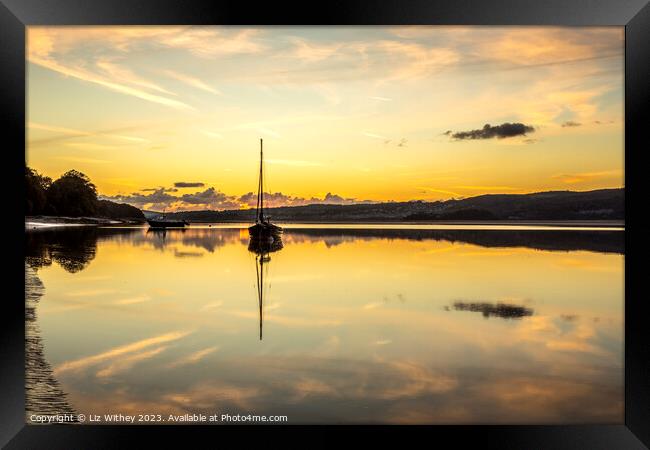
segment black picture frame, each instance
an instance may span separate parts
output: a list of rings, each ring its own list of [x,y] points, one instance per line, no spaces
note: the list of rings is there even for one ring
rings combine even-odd
[[[42,426],[25,424],[24,375],[24,242],[16,237],[24,234],[24,211],[23,180],[25,140],[25,28],[30,25],[130,25],[143,24],[308,25],[387,25],[410,24],[455,25],[546,25],[595,26],[616,25],[625,27],[625,182],[626,186],[625,349],[625,424],[615,425],[492,426],[344,427],[363,439],[404,443],[402,434],[409,433],[426,443],[451,442],[455,447],[530,448],[634,449],[650,447],[650,342],[645,332],[648,300],[642,295],[641,274],[633,274],[633,268],[641,268],[646,240],[642,223],[634,217],[633,199],[641,200],[642,169],[641,154],[647,147],[648,107],[650,100],[650,6],[646,0],[454,0],[335,0],[312,2],[267,2],[255,4],[231,0],[212,1],[206,0],[0,0],[0,121],[2,129],[3,155],[8,165],[4,179],[5,204],[11,213],[4,218],[12,258],[6,258],[7,290],[2,302],[1,353],[2,357],[0,443],[8,448],[126,448],[137,439],[150,445],[156,442],[193,444],[205,439],[217,445],[229,434],[241,445],[252,438],[283,444],[287,438],[301,441],[302,445],[338,443],[332,433],[343,427],[281,426],[252,428],[196,426]]]

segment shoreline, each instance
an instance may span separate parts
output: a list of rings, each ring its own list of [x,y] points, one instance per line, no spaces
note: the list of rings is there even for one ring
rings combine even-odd
[[[624,231],[625,227],[625,220],[476,220],[412,221],[388,220],[336,221],[328,220],[304,221],[281,221],[277,223],[290,229],[302,225],[312,226],[317,225],[334,225],[354,227],[368,226],[372,228],[381,226],[394,227],[404,226],[408,227],[415,226],[447,226],[456,227],[460,226],[493,227],[521,227],[583,228],[603,228]],[[43,229],[57,227],[90,226],[139,226],[146,227],[146,222],[129,219],[114,219],[90,217],[77,218],[54,216],[35,216],[33,217],[25,217],[25,226],[27,230]],[[197,221],[190,222],[190,226],[195,225],[199,226],[218,225],[239,225],[247,228],[250,223],[239,221]]]
[[[140,221],[132,219],[115,219],[96,217],[76,217],[54,216],[25,216],[25,229],[35,229],[72,226],[88,226],[111,225],[131,225],[146,224],[146,221]]]

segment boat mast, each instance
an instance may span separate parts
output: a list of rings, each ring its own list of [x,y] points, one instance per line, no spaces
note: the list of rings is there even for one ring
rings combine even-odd
[[[260,200],[260,211],[259,218],[260,222],[264,222],[264,178],[263,180],[264,172],[262,169],[262,165],[264,160],[264,156],[262,152],[262,139],[260,139],[260,188],[259,192]]]

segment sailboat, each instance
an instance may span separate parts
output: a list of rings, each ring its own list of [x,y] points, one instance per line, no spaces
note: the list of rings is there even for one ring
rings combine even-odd
[[[271,242],[280,240],[282,232],[282,228],[270,222],[270,218],[264,215],[264,194],[263,171],[263,140],[260,138],[260,167],[258,187],[256,214],[255,224],[248,228],[251,241],[264,242]]]
[[[177,228],[183,228],[190,224],[185,220],[173,220],[167,219],[164,210],[163,213],[156,218],[148,219],[147,221],[151,229],[156,229]]]

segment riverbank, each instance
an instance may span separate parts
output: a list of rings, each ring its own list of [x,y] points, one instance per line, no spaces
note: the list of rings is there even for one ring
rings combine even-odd
[[[135,225],[144,224],[145,222],[141,220],[125,219],[114,219],[95,217],[75,217],[53,216],[25,216],[25,229],[35,229],[53,227],[69,226],[100,225]]]

